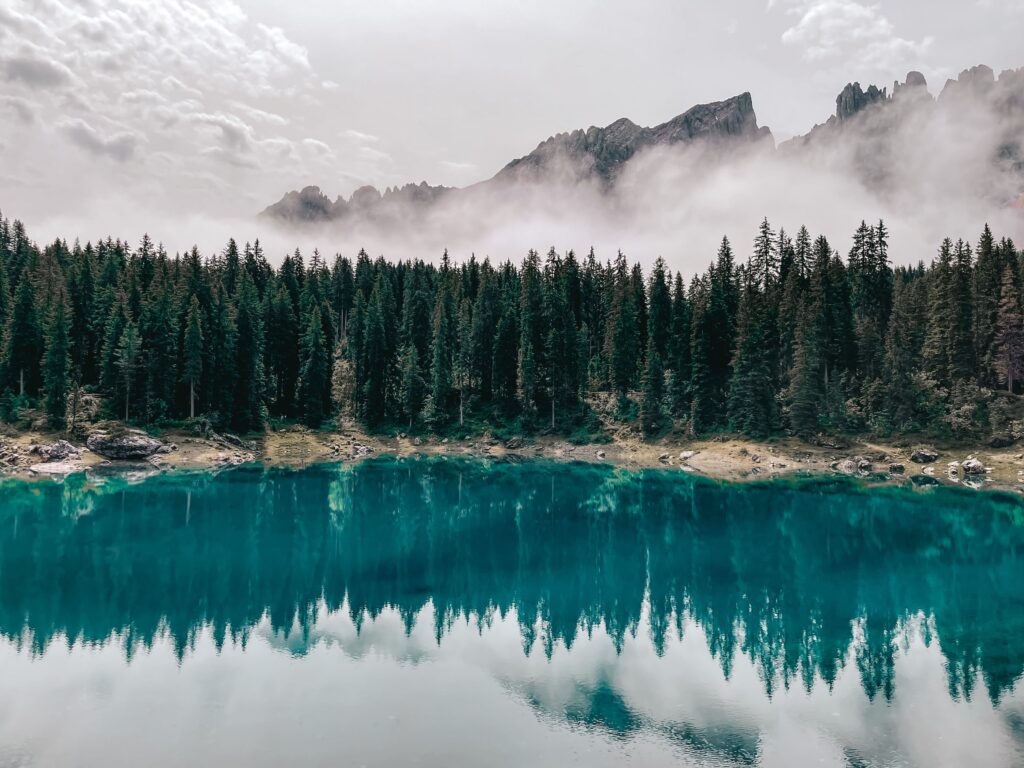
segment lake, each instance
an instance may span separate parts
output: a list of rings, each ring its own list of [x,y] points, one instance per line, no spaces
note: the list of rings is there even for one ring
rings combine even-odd
[[[218,474],[75,476],[59,483],[6,481],[0,488],[0,766],[193,766],[197,765],[492,766],[1021,766],[1024,758],[1024,505],[1010,496],[949,489],[899,490],[830,479],[727,485],[668,470],[629,472],[599,466],[383,458],[346,466],[319,466],[299,471],[242,468]]]

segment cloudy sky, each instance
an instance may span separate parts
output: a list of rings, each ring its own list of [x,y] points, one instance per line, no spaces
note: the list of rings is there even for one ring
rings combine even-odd
[[[982,61],[998,70],[1024,65],[1019,35],[1000,32],[1024,27],[1024,0],[879,0],[724,0],[714,3],[656,0],[613,3],[597,0],[447,0],[312,0],[283,4],[270,0],[0,0],[0,211],[25,220],[35,238],[118,235],[134,240],[146,229],[175,249],[203,236],[199,221],[252,222],[253,215],[287,190],[315,183],[333,196],[369,182],[379,187],[416,180],[460,186],[484,178],[552,133],[628,117],[654,125],[696,104],[751,91],[759,119],[781,137],[803,132],[832,113],[836,92],[850,79],[887,85],[913,67],[924,72],[934,93],[948,76]]]

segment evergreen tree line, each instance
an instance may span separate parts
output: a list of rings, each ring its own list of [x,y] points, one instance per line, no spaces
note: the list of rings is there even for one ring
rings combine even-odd
[[[857,227],[845,258],[825,239],[801,227],[794,238],[763,221],[742,264],[725,237],[710,268],[688,281],[659,258],[648,275],[619,252],[613,261],[531,250],[520,265],[472,259],[455,266],[445,252],[439,263],[336,257],[330,265],[315,250],[308,264],[298,249],[274,269],[257,241],[203,258],[197,249],[171,257],[146,236],[136,249],[121,241],[36,247],[20,222],[0,218],[0,413],[11,418],[27,406],[42,407],[54,428],[75,427],[84,396],[100,394],[111,416],[146,425],[197,417],[241,431],[259,431],[270,418],[297,419],[315,427],[332,418],[356,418],[371,427],[443,428],[467,421],[569,430],[583,423],[601,394],[624,419],[638,419],[648,433],[684,424],[694,435],[729,429],[758,438],[781,430],[807,437],[838,431],[977,433],[1018,431],[1012,394],[1024,387],[1024,255],[986,226],[975,246],[945,239],[931,264],[892,268],[885,222]]]

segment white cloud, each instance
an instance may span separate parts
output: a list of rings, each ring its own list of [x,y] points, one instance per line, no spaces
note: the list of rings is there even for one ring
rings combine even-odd
[[[296,66],[305,69],[310,68],[307,50],[302,46],[295,43],[288,39],[282,30],[278,27],[270,27],[259,23],[258,27],[271,47],[275,51],[284,59]]]
[[[319,157],[334,158],[335,154],[332,148],[324,142],[313,138],[304,138],[302,144],[314,154]]]
[[[27,49],[13,55],[0,57],[0,72],[6,80],[21,83],[33,89],[62,87],[70,84],[73,78],[70,70],[63,64],[35,50]]]
[[[27,99],[16,96],[9,96],[0,98],[0,103],[8,107],[24,124],[33,124],[36,119],[36,114],[35,105]]]
[[[229,102],[229,107],[243,114],[247,117],[254,121],[281,126],[289,124],[289,120],[281,115],[254,107],[244,103],[236,101]]]
[[[347,129],[341,133],[343,137],[360,144],[371,143],[375,143],[379,142],[379,137],[352,129]]]
[[[897,68],[909,60],[913,61],[927,52],[933,41],[931,37],[912,40],[897,35],[893,24],[882,12],[878,5],[871,5],[851,0],[803,0],[788,12],[797,17],[797,22],[782,34],[782,43],[800,48],[805,59],[812,62],[830,59],[859,61],[863,65],[889,71]]]
[[[133,133],[125,131],[106,136],[103,135],[87,122],[79,118],[74,118],[59,122],[56,127],[62,132],[76,145],[95,155],[108,157],[119,162],[124,162],[132,159],[141,140],[139,136]]]

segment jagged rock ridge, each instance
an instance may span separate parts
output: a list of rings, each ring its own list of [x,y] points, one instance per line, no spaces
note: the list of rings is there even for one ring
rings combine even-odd
[[[744,93],[727,100],[694,107],[672,119],[655,127],[642,127],[623,117],[604,128],[592,126],[588,129],[558,134],[540,143],[534,151],[509,163],[488,181],[475,185],[475,189],[488,184],[541,180],[556,174],[570,174],[573,181],[593,177],[606,184],[613,183],[620,169],[640,151],[649,147],[699,141],[738,142],[771,141],[771,133],[766,127],[758,127],[750,93]],[[347,201],[340,196],[332,202],[316,185],[287,193],[281,200],[265,209],[261,216],[291,223],[304,223],[342,220],[354,214],[380,219],[392,213],[422,210],[459,189],[435,187],[423,183],[387,190],[382,195],[372,185],[358,188]]]
[[[507,164],[495,177],[499,179],[517,179],[541,177],[567,162],[576,164],[577,173],[583,175],[595,174],[605,182],[612,182],[621,168],[639,151],[647,147],[699,140],[753,140],[770,137],[770,130],[758,127],[750,93],[744,93],[725,101],[696,106],[671,120],[654,127],[641,127],[624,117],[603,128],[593,126],[588,129],[559,134],[544,141],[532,152]]]
[[[758,126],[750,93],[744,93],[726,100],[697,106],[660,125],[645,128],[624,117],[606,126],[557,134],[540,143],[533,151],[508,163],[493,178],[464,189],[431,186],[424,182],[386,189],[383,194],[369,185],[356,190],[347,201],[341,196],[332,201],[315,185],[291,192],[262,212],[261,216],[293,224],[342,221],[354,216],[381,222],[423,214],[440,200],[473,191],[505,189],[502,185],[554,180],[576,182],[589,179],[607,187],[613,186],[625,165],[646,148],[692,142],[757,144],[771,142],[770,129]],[[1024,69],[1003,71],[997,78],[988,66],[980,65],[963,71],[956,79],[949,79],[936,99],[929,92],[923,73],[910,71],[903,82],[894,81],[892,89],[849,82],[837,96],[835,114],[806,133],[778,145],[781,153],[809,152],[817,148],[838,148],[849,142],[856,159],[857,174],[869,187],[882,188],[886,184],[890,162],[898,152],[892,136],[927,123],[934,113],[956,115],[982,102],[999,120],[1003,133],[992,161],[1002,174],[1011,173],[1010,195],[1024,208],[1024,182],[1017,184],[1018,177],[1024,178]]]

